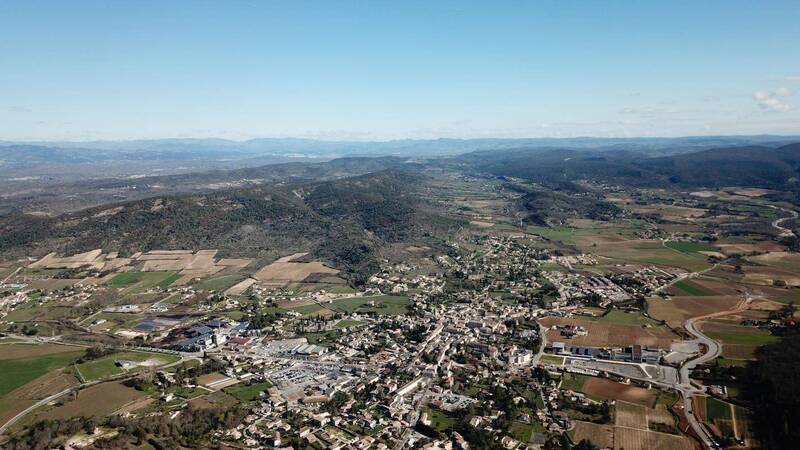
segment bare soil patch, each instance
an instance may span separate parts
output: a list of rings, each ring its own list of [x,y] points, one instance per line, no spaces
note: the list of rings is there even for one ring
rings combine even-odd
[[[252,278],[248,278],[236,284],[227,290],[226,289],[225,294],[230,295],[239,295],[243,294],[246,290],[256,282],[256,280]]]
[[[709,296],[691,297],[687,296],[685,297],[674,297],[670,300],[666,300],[659,298],[654,298],[649,300],[648,312],[654,319],[666,321],[672,328],[680,328],[687,319],[722,311],[734,309],[743,299],[739,296]]]
[[[80,382],[71,374],[65,373],[59,370],[48,373],[14,390],[6,395],[7,398],[19,399],[40,400],[71,387],[77,386]]]
[[[615,425],[618,427],[626,427],[644,430],[648,430],[647,416],[646,412],[647,408],[641,405],[619,401],[616,405]]]
[[[694,443],[688,438],[669,434],[622,427],[615,427],[614,449],[620,450],[694,450]]]
[[[591,377],[586,380],[583,385],[582,391],[591,397],[594,397],[611,400],[618,400],[648,407],[654,404],[657,396],[656,391],[646,389],[636,386],[623,384],[607,379],[595,377]]]
[[[312,274],[322,273],[325,274],[336,274],[340,271],[328,267],[317,261],[307,263],[285,262],[279,262],[277,261],[264,267],[254,274],[253,278],[263,282],[277,282],[286,283],[303,281]]]
[[[574,441],[579,442],[584,439],[588,440],[602,448],[611,448],[614,444],[614,428],[610,425],[602,425],[586,422],[576,421],[573,433]]]
[[[743,268],[745,273],[744,280],[746,282],[768,286],[777,285],[776,283],[780,283],[790,287],[800,287],[800,273],[774,267],[765,267],[747,266]]]
[[[635,344],[668,348],[673,341],[679,339],[676,335],[664,327],[644,327],[636,325],[625,325],[574,318],[567,318],[547,317],[540,321],[546,328],[555,325],[577,325],[585,327],[589,333],[585,336],[576,336],[569,338],[560,335],[558,330],[547,330],[548,341],[561,341],[575,345],[598,346],[607,346],[616,345],[623,346]]]
[[[785,250],[786,247],[775,243],[761,243],[755,244],[737,243],[735,244],[718,244],[716,245],[722,249],[722,252],[728,255],[757,253],[770,252],[779,252]]]

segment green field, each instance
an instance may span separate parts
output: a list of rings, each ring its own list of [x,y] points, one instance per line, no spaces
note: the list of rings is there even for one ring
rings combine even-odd
[[[709,396],[706,401],[707,417],[709,421],[718,420],[718,419],[727,420],[731,420],[731,410],[729,404]]]
[[[765,345],[779,340],[779,337],[770,334],[754,333],[721,332],[720,332],[709,332],[705,334],[714,339],[723,341],[723,343],[734,344],[744,344]]]
[[[323,345],[332,343],[336,341],[340,335],[340,332],[336,330],[329,330],[329,331],[309,333],[302,335],[307,339],[308,343],[318,345]]]
[[[180,358],[175,355],[157,353],[137,352],[119,352],[105,357],[75,365],[73,369],[79,379],[86,381],[92,381],[105,378],[123,373],[122,369],[116,365],[116,361],[125,360],[140,362],[150,359],[158,359],[162,361],[161,365],[171,363],[176,361]]]
[[[719,251],[719,248],[712,245],[700,243],[686,242],[673,241],[669,241],[664,244],[669,248],[683,253],[691,253],[708,252]]]
[[[256,383],[249,385],[243,384],[241,383],[225,389],[225,392],[237,398],[241,401],[251,401],[259,397],[260,393],[271,387],[273,385],[267,381],[262,383]]]
[[[639,261],[659,265],[663,265],[681,268],[685,269],[689,271],[696,272],[710,268],[713,265],[709,264],[703,257],[702,259],[694,257],[689,254],[674,254],[674,256],[655,257],[637,259]]]
[[[358,297],[335,300],[331,306],[333,309],[349,313],[358,312],[365,313],[372,312],[384,315],[398,315],[407,313],[408,298],[404,296],[400,296],[384,295],[385,296],[367,297]],[[374,302],[374,306],[369,304]]]
[[[84,351],[74,351],[76,352],[63,353],[26,358],[6,359],[0,360],[0,396],[4,395],[13,390],[30,382],[52,370],[64,367],[73,363],[83,355]]]
[[[173,283],[182,277],[182,275],[178,273],[175,273],[165,278],[160,282],[159,282],[158,286],[165,289]]]
[[[110,285],[119,287],[135,283],[142,279],[143,272],[124,272],[116,276],[109,281]]]
[[[510,434],[516,439],[524,443],[529,442],[531,438],[532,432],[545,432],[544,428],[539,422],[535,421],[529,424],[524,423],[520,422],[514,421],[509,428]]]
[[[565,374],[561,384],[561,389],[569,389],[573,391],[580,392],[585,381],[588,377],[583,375],[569,374]]]
[[[528,226],[526,230],[529,233],[537,235],[550,240],[566,243],[574,243],[576,229],[568,227],[552,227],[532,226]]]
[[[740,359],[734,359],[719,357],[716,361],[720,366],[725,367],[733,367],[731,366],[739,367],[743,367],[747,365],[748,360]]]
[[[562,365],[564,361],[563,357],[559,356],[544,354],[541,358],[541,362],[549,364]]]
[[[130,287],[134,287],[138,289],[145,289],[157,286],[165,287],[180,278],[180,275],[174,272],[124,272],[117,275],[108,282],[109,285],[121,288]]]
[[[342,320],[341,320],[335,324],[334,329],[340,329],[354,327],[362,325],[364,325],[366,322],[355,320],[350,320],[344,319]]]
[[[672,286],[678,289],[689,296],[708,296],[715,295],[715,293],[711,292],[696,284],[686,280],[681,280]]]
[[[431,422],[431,427],[441,432],[451,428],[455,423],[455,418],[451,417],[445,412],[437,408],[427,407],[426,411]]]
[[[323,305],[315,304],[289,308],[304,315],[314,315],[324,310],[349,314],[354,312],[363,313],[373,313],[383,315],[401,315],[406,313],[409,301],[407,297],[402,296],[382,295],[384,296],[366,297],[356,297],[339,299]]]

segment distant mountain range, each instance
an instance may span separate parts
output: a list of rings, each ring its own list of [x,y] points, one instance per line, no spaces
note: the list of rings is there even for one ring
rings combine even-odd
[[[165,139],[118,141],[88,141],[84,142],[50,141],[22,142],[0,141],[0,159],[15,163],[51,161],[82,163],[120,157],[135,160],[149,159],[166,160],[211,159],[236,160],[268,155],[275,156],[315,158],[333,158],[347,156],[395,156],[426,157],[458,154],[475,151],[521,148],[550,149],[563,148],[605,150],[628,150],[651,154],[673,154],[715,147],[756,145],[775,146],[798,141],[800,137],[765,135],[753,136],[713,136],[666,138],[599,138],[585,137],[577,138],[471,139],[400,140],[384,141],[328,141],[292,138],[264,138],[241,141],[218,139]]]

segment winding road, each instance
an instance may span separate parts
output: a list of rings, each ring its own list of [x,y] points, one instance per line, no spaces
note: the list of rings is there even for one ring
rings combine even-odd
[[[798,212],[796,211],[772,205],[767,205],[772,208],[780,210],[786,212],[790,214],[789,216],[777,219],[772,222],[772,226],[777,229],[781,237],[788,236],[792,236],[795,234],[792,230],[781,225],[785,221],[798,218]]]
[[[721,354],[722,344],[710,338],[701,332],[696,326],[699,321],[736,313],[747,309],[753,298],[746,292],[744,301],[731,310],[723,311],[689,319],[684,324],[685,330],[694,337],[695,341],[706,346],[707,351],[701,355],[685,362],[679,370],[679,384],[675,386],[682,396],[687,420],[694,431],[700,438],[706,448],[719,448],[711,433],[696,417],[693,410],[692,399],[694,395],[704,394],[706,389],[703,385],[693,385],[690,376],[693,369],[698,366],[714,360]]]

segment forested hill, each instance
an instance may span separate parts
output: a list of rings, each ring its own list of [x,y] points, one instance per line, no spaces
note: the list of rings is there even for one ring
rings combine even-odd
[[[498,176],[518,177],[549,184],[584,179],[637,186],[719,187],[731,185],[773,188],[797,189],[800,176],[800,144],[791,144],[776,148],[763,146],[729,147],[663,157],[651,158],[627,151],[594,152],[581,150],[552,149],[548,150],[520,149],[498,152],[475,152],[448,160],[447,164],[469,170],[488,172]]]
[[[446,229],[460,226],[459,222],[441,216],[418,194],[427,180],[424,176],[406,171],[387,170],[357,177],[311,183],[300,183],[216,191],[205,194],[159,197],[98,207],[54,217],[13,214],[0,218],[0,251],[7,255],[41,255],[52,251],[68,254],[99,248],[126,253],[156,249],[190,249],[217,248],[230,255],[273,258],[295,251],[310,251],[343,269],[358,273],[373,263],[384,244],[426,237]]]
[[[205,171],[183,174],[159,175],[132,178],[124,177],[97,179],[85,179],[79,182],[58,183],[27,181],[0,183],[0,191],[5,190],[4,195],[0,196],[0,216],[14,210],[52,214],[79,210],[108,203],[159,196],[189,193],[201,193],[227,187],[243,187],[269,183],[291,183],[329,180],[391,169],[409,170],[416,166],[403,158],[389,157],[368,158],[364,157],[347,157],[328,161],[312,162],[293,162],[238,169]]]
[[[775,149],[764,147],[745,147],[710,150],[670,157],[649,159],[638,162],[638,166],[658,174],[673,183],[691,186],[707,186],[711,187],[732,186],[784,187],[790,184],[796,184],[800,173],[800,144],[792,144]]]

